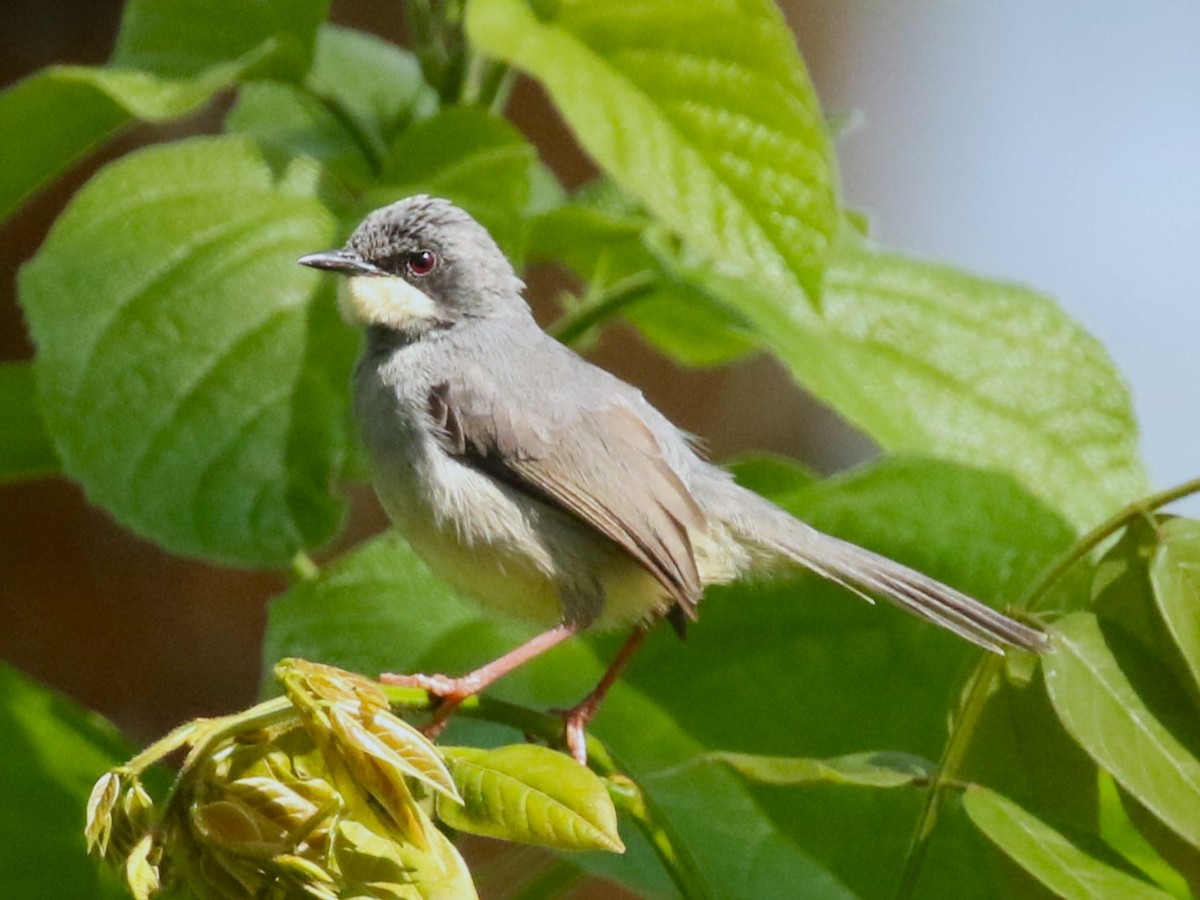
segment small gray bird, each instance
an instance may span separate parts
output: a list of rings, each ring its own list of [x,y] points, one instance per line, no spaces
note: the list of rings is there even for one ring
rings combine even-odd
[[[682,632],[708,586],[797,564],[860,594],[880,596],[989,650],[1045,648],[1046,636],[918,572],[855,545],[819,532],[733,481],[728,473],[699,457],[688,438],[625,382],[588,362],[541,331],[522,296],[524,285],[484,227],[450,202],[421,195],[370,213],[341,250],[305,255],[299,263],[343,274],[338,303],[347,320],[366,329],[366,348],[354,375],[355,410],[379,497],[396,527],[432,569],[455,588],[491,609],[547,626],[548,631],[473,673],[456,679],[441,675],[383,676],[388,681],[421,687],[442,698],[436,726],[466,697],[583,628],[634,626],[633,634],[595,691],[567,714],[567,742],[575,758],[584,759],[584,727],[650,625],[665,616]]]

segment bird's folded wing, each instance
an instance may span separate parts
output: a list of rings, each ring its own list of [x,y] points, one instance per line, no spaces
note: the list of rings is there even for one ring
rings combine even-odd
[[[660,582],[688,617],[692,616],[703,589],[689,534],[701,534],[706,527],[704,515],[676,473],[668,465],[655,438],[638,414],[621,399],[601,408],[572,410],[569,420],[554,421],[538,410],[507,405],[497,392],[444,382],[430,393],[428,409],[438,428],[444,451],[518,489],[570,513],[608,537],[642,565]]]

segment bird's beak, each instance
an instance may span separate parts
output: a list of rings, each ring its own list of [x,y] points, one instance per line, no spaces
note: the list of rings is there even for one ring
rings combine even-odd
[[[338,250],[315,253],[304,256],[297,260],[299,264],[318,269],[340,273],[353,276],[362,275],[376,275],[381,273],[376,267],[364,261],[355,253],[345,250]]]

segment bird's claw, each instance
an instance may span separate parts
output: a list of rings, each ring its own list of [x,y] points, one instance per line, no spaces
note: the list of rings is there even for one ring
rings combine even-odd
[[[431,739],[436,739],[445,729],[452,714],[465,699],[472,696],[479,690],[479,686],[470,676],[460,677],[453,677],[442,674],[427,674],[423,673],[407,674],[384,673],[379,676],[380,683],[396,686],[420,689],[439,701],[434,705],[432,720],[420,730]]]

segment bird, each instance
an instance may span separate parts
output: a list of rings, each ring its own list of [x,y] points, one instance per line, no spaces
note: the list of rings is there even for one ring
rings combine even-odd
[[[704,459],[692,437],[675,426],[633,386],[583,358],[540,329],[524,297],[524,284],[487,229],[451,201],[421,194],[368,213],[341,249],[307,254],[298,263],[339,275],[338,306],[347,323],[365,330],[364,349],[352,376],[354,412],[377,494],[393,525],[434,573],[487,610],[541,625],[536,637],[465,675],[382,673],[380,681],[422,688],[439,700],[430,730],[438,730],[461,702],[533,658],[586,629],[631,629],[629,637],[594,690],[564,714],[566,747],[577,760],[586,761],[586,726],[654,623],[666,618],[682,635],[697,613],[705,587],[797,568],[815,573],[868,599],[879,597],[990,651],[1046,649],[1046,634],[898,562],[813,528],[735,481],[728,471]]]

